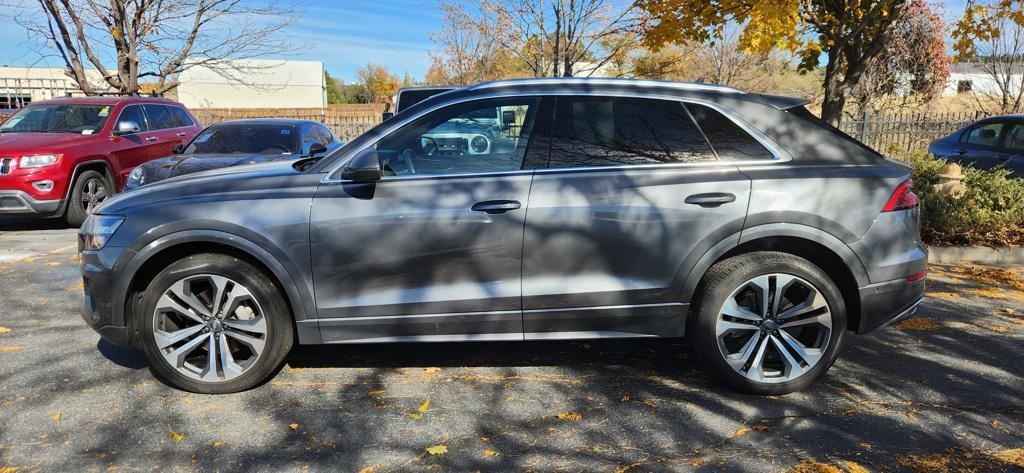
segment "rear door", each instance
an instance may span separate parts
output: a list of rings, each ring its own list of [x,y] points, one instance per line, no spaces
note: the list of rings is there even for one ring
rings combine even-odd
[[[124,182],[133,168],[156,157],[159,138],[157,132],[151,131],[142,106],[137,104],[130,104],[122,108],[113,126],[113,130],[117,130],[119,122],[132,122],[137,124],[139,128],[138,133],[116,136],[111,137],[111,154],[115,157],[115,171],[118,181],[116,185],[118,189],[122,188]]]
[[[1001,138],[1006,127],[1006,123],[1002,121],[989,121],[980,123],[966,132],[961,141],[961,146],[953,157],[958,162],[965,165],[970,165],[979,169],[993,169],[1004,162],[1005,153],[1000,147]]]
[[[171,155],[174,146],[182,142],[182,140],[189,134],[180,127],[176,117],[172,113],[168,106],[158,104],[145,104],[143,107],[152,132],[156,138],[152,151],[151,159],[155,159],[166,156]]]
[[[1005,167],[1011,171],[1014,177],[1024,178],[1024,121],[1014,121],[1007,124],[1007,129],[1004,133],[1002,151],[1005,155],[1004,160]]]
[[[547,169],[536,173],[531,192],[524,239],[523,278],[524,331],[526,339],[565,338],[600,336],[681,336],[687,307],[680,301],[682,281],[696,261],[709,248],[741,230],[746,212],[751,183],[737,168],[736,162],[773,157],[761,144],[720,113],[703,105],[685,105],[681,101],[638,98],[581,96],[558,97]],[[721,143],[717,155],[704,134]],[[705,128],[704,132],[694,123],[695,114]]]

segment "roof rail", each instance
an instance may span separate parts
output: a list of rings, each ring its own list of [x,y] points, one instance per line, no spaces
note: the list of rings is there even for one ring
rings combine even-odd
[[[744,93],[743,91],[727,86],[699,83],[692,83],[662,80],[617,78],[584,78],[576,77],[560,78],[534,78],[501,80],[481,83],[469,86],[465,90],[475,90],[515,85],[537,85],[560,84],[572,85],[595,84],[603,84],[648,87],[663,87],[684,90],[702,90],[735,93]]]
[[[144,97],[162,98],[164,95],[154,92],[144,95],[138,92],[132,92],[128,93],[120,92],[98,92],[91,95],[96,96],[101,96],[99,97],[111,96],[140,97],[146,96]]]

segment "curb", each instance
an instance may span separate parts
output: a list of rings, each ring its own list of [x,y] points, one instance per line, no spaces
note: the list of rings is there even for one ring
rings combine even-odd
[[[964,246],[950,246],[946,247],[934,246],[928,246],[928,263],[943,264],[954,264],[965,262],[987,265],[1024,265],[1024,248],[1004,247]]]

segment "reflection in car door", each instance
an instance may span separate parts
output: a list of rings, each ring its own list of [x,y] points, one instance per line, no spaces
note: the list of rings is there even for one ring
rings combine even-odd
[[[521,277],[523,227],[533,171],[522,167],[531,126],[524,125],[513,139],[516,143],[511,156],[461,153],[438,155],[437,150],[416,150],[432,130],[467,121],[461,118],[482,108],[501,106],[501,101],[482,100],[451,106],[425,115],[379,141],[376,147],[387,173],[379,182],[366,184],[328,180],[318,189],[311,209],[310,236],[316,302],[322,339],[326,342],[358,341],[514,340],[522,340]],[[514,102],[531,118],[537,115],[540,99],[506,99]],[[420,160],[420,168],[400,166],[397,161]],[[446,162],[446,168],[427,163]],[[435,152],[428,160],[423,154]]]
[[[634,336],[682,336],[686,307],[681,302],[681,281],[707,248],[741,231],[750,191],[750,181],[730,162],[739,159],[769,159],[768,152],[748,135],[736,136],[737,126],[714,111],[696,106],[687,110],[680,101],[595,97],[559,97],[550,150],[550,168],[536,173],[532,187],[524,241],[523,282],[524,329],[526,339]],[[710,139],[721,138],[717,151],[723,163],[718,164],[716,154],[690,116],[711,112],[718,116],[705,116],[701,123]]]

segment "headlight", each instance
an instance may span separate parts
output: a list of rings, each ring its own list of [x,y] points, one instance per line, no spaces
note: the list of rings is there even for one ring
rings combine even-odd
[[[133,169],[129,175],[126,184],[126,188],[133,188],[141,186],[145,184],[147,175],[145,169],[139,166]]]
[[[36,155],[22,156],[19,161],[19,166],[22,168],[34,168],[52,165],[60,161],[61,154],[45,154],[43,155]]]
[[[110,238],[126,218],[122,216],[100,215],[93,214],[88,216],[80,228],[79,233],[79,245],[81,250],[98,250],[103,248]]]

